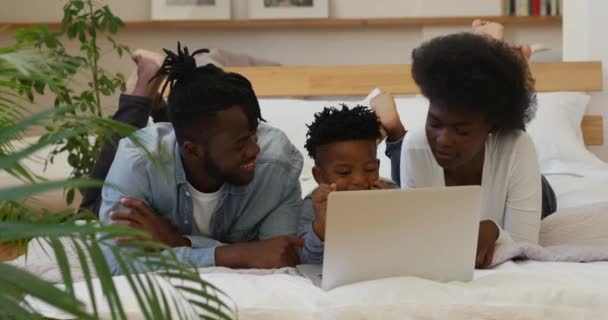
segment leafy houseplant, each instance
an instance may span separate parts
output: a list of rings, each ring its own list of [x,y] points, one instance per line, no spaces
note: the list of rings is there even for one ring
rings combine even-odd
[[[52,163],[55,156],[61,153],[68,153],[68,164],[72,167],[71,178],[86,177],[90,175],[104,140],[110,138],[101,131],[95,131],[67,115],[74,116],[86,114],[103,118],[102,96],[113,96],[117,90],[125,91],[125,77],[119,73],[113,73],[103,68],[100,63],[102,52],[102,39],[106,39],[112,50],[120,57],[130,49],[126,46],[115,41],[114,36],[124,24],[121,19],[114,15],[108,6],[93,0],[68,0],[63,7],[64,14],[59,31],[53,32],[43,25],[17,31],[13,36],[19,45],[32,45],[52,55],[56,59],[62,60],[69,66],[53,75],[59,79],[68,79],[73,81],[60,81],[50,84],[37,80],[21,80],[21,93],[33,101],[35,93],[42,94],[47,90],[55,96],[54,105],[58,107],[67,105],[72,107],[54,115],[55,119],[46,126],[47,134],[41,138],[44,139],[66,129],[74,130],[74,134],[56,144],[48,159]],[[72,53],[68,51],[62,41],[75,41],[80,44],[78,53]],[[75,196],[75,188],[68,188],[65,200],[71,204]],[[75,83],[86,84],[84,88],[77,90],[73,89]]]
[[[27,143],[22,140],[25,131],[32,126],[48,125],[60,117],[84,127],[93,128],[98,132],[107,134],[111,131],[123,131],[132,129],[108,119],[101,118],[93,114],[76,115],[73,105],[65,105],[32,115],[23,106],[29,102],[20,95],[33,87],[67,88],[61,75],[65,70],[73,67],[72,60],[57,55],[52,51],[30,50],[21,45],[0,48],[0,171],[5,171],[22,180],[24,185],[0,189],[0,248],[25,246],[29,240],[43,243],[48,249],[49,255],[54,257],[63,282],[63,286],[56,286],[32,274],[4,262],[0,262],[0,319],[42,319],[34,306],[40,301],[66,315],[80,319],[128,319],[130,315],[123,302],[121,295],[101,250],[110,248],[125,273],[125,279],[138,307],[137,315],[146,319],[188,319],[197,317],[203,319],[231,319],[235,317],[233,306],[226,302],[228,298],[219,290],[203,280],[193,266],[182,264],[168,249],[163,256],[157,253],[167,247],[144,238],[125,247],[117,246],[105,247],[105,239],[119,236],[142,237],[145,235],[133,230],[101,225],[97,221],[81,220],[71,212],[47,212],[41,216],[22,201],[39,193],[55,189],[88,187],[100,184],[82,179],[71,179],[59,181],[47,181],[30,173],[22,161],[49,146],[63,144],[81,133],[65,126],[60,126],[35,143]],[[81,292],[76,289],[73,263],[82,273]],[[159,269],[157,273],[135,274],[141,267]],[[71,260],[68,254],[70,250],[76,258]],[[17,147],[15,142],[20,142],[25,146]],[[153,249],[152,253],[140,249]]]

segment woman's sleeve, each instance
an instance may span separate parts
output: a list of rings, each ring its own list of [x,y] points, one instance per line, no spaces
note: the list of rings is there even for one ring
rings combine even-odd
[[[404,139],[402,143],[400,161],[399,167],[400,177],[400,188],[405,189],[416,188],[416,177],[412,174],[416,171],[413,170],[419,170],[424,171],[424,168],[416,168],[418,165],[416,158],[414,154],[414,149],[415,141],[417,138],[417,133],[415,132],[413,133],[409,133]]]
[[[542,201],[541,178],[537,155],[532,141],[528,135],[524,133],[519,137],[514,149],[514,155],[508,180],[506,205],[505,206],[504,231],[508,232],[513,240],[534,243],[538,243],[539,239]]]

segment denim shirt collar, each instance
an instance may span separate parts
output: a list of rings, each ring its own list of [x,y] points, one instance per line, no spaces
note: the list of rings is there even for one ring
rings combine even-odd
[[[176,141],[175,143],[174,150],[175,168],[175,172],[176,182],[178,186],[180,185],[187,184],[187,180],[186,176],[185,171],[181,157],[181,154],[179,145]]]

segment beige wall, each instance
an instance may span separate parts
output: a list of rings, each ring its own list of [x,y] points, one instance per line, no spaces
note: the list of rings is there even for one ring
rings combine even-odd
[[[219,30],[184,29],[172,30],[160,29],[136,30],[122,29],[117,39],[133,48],[143,48],[157,51],[164,47],[174,48],[178,40],[192,48],[209,47],[218,47],[276,61],[288,65],[351,64],[396,63],[410,63],[410,51],[424,40],[437,35],[468,30],[468,25],[450,27],[400,27],[373,29],[305,29]],[[330,13],[335,18],[375,17],[438,16],[447,14],[476,16],[500,14],[499,0],[331,0]],[[22,22],[59,21],[62,13],[63,0],[2,0],[3,9],[0,13],[0,22]],[[537,60],[561,60],[561,27],[555,25],[538,27],[510,26],[507,31],[507,40],[516,43],[544,43],[552,50],[536,56]],[[150,16],[150,0],[107,0],[101,2],[109,5],[116,14],[126,21],[148,20]],[[128,57],[121,59],[110,53],[103,55],[103,63],[108,69],[128,74],[132,71],[132,63]],[[248,0],[233,0],[232,18],[241,19],[246,18]],[[106,112],[110,113],[116,108],[117,102],[116,96],[105,100]],[[0,34],[0,46],[11,42],[9,31]],[[39,104],[48,105],[51,101],[42,99]]]
[[[470,16],[497,15],[501,14],[500,5],[500,0],[372,0],[330,0],[330,16],[337,18],[370,17],[396,17],[419,16]],[[58,21],[61,17],[61,6],[66,1],[60,0],[2,0],[3,9],[0,13],[0,20],[21,22]],[[147,20],[150,16],[150,0],[100,0],[108,5],[125,20]],[[222,1],[231,1],[233,18],[242,19],[247,17],[248,2],[253,0],[218,0]]]
[[[231,50],[243,52],[292,65],[371,63],[408,63],[410,51],[424,39],[437,35],[463,30],[468,30],[468,26],[438,28],[430,27],[402,27],[375,29],[338,29],[222,30],[183,29],[175,30],[153,29],[147,30],[123,30],[118,38],[131,47],[158,50],[162,47],[174,47],[177,39],[193,47],[220,47]],[[380,0],[376,1],[362,0],[331,0],[331,15],[338,18],[369,17],[396,17],[424,15],[431,16],[445,15],[451,12],[455,15],[468,15],[475,16],[500,14],[499,0]],[[0,13],[0,21],[36,22],[43,21],[58,21],[61,15],[62,0],[3,0],[3,9]],[[560,26],[536,27],[515,26],[509,29],[507,35],[509,41],[520,43],[543,42],[553,50],[540,56],[540,60],[557,60],[561,58],[561,30]],[[115,13],[127,21],[149,20],[150,0],[107,0],[101,2],[109,5]],[[233,17],[239,19],[246,18],[248,0],[233,0]],[[130,63],[127,58],[120,61],[109,59],[107,64],[118,67],[121,71],[127,71]],[[9,42],[9,33],[0,35],[0,43]]]
[[[600,156],[603,160],[608,161],[608,93],[605,88],[608,88],[608,41],[604,41],[605,37],[605,33],[608,27],[608,21],[605,14],[608,9],[608,3],[604,0],[565,0],[564,5],[564,59],[568,61],[599,60],[603,61],[604,88],[604,92],[592,94],[588,112],[594,114],[603,114],[604,118],[604,137],[605,145],[601,147],[592,147],[591,150],[596,154]]]
[[[132,47],[159,50],[163,47],[174,47],[177,40],[192,47],[217,47],[249,54],[291,65],[389,63],[408,63],[410,51],[424,39],[437,35],[463,30],[468,30],[468,26],[435,28],[431,27],[400,27],[376,29],[327,29],[227,30],[180,29],[176,30],[157,29],[141,30],[122,30],[118,39]],[[445,15],[451,12],[455,15],[468,15],[475,16],[500,14],[500,0],[380,0],[376,1],[362,0],[331,0],[331,16],[338,18],[371,17],[438,16]],[[3,8],[0,12],[0,22],[21,22],[60,21],[63,0],[2,0]],[[507,35],[509,41],[520,43],[543,42],[553,50],[538,57],[542,60],[559,60],[561,56],[561,30],[560,26],[536,27],[515,26],[509,29]],[[148,20],[150,16],[150,0],[106,0],[101,2],[110,6],[114,12],[126,21]],[[232,12],[235,19],[246,18],[248,0],[221,0],[232,1]],[[108,57],[107,64],[125,72],[129,71],[130,61],[126,59],[120,60]],[[0,34],[0,44],[10,42],[9,33]]]

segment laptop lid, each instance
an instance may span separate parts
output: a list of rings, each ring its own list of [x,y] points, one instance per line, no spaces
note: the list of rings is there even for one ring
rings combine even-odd
[[[437,281],[471,281],[473,276],[481,206],[481,188],[477,186],[442,188],[422,188],[398,190],[350,191],[330,193],[328,202],[322,285],[323,289],[328,290],[345,284],[394,276],[415,276]]]

